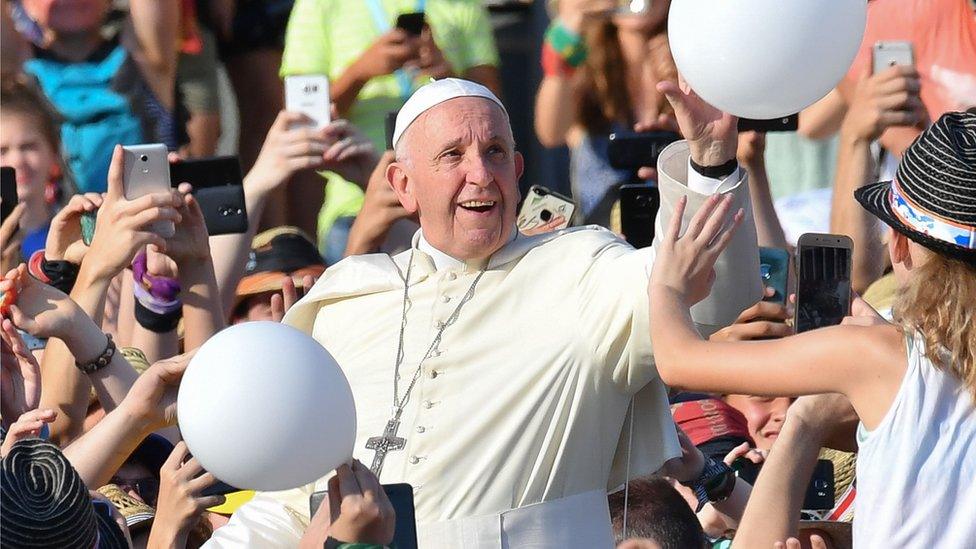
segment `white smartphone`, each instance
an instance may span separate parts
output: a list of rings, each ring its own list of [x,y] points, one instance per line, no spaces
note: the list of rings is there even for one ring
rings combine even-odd
[[[296,75],[285,77],[285,108],[289,111],[302,113],[312,120],[310,126],[316,129],[321,129],[331,122],[329,82],[327,77],[323,75]]]
[[[879,41],[874,44],[872,51],[872,74],[876,74],[881,72],[892,66],[914,66],[915,62],[912,42],[907,41]]]
[[[126,199],[131,200],[150,194],[169,191],[171,187],[170,180],[169,165],[166,146],[162,144],[148,144],[142,145],[123,146],[124,156],[124,171],[123,185]],[[165,238],[172,238],[175,234],[175,224],[171,221],[159,221],[149,226],[150,230]]]
[[[566,228],[570,224],[576,205],[571,199],[554,192],[545,187],[538,185],[533,185],[529,190],[518,215],[517,224],[519,230],[531,229],[545,224],[555,217],[560,216],[564,219],[554,230]]]

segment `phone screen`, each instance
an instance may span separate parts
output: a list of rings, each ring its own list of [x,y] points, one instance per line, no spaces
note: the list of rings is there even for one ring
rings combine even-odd
[[[849,314],[851,303],[851,249],[844,247],[814,246],[801,245],[799,249],[799,268],[797,294],[796,333],[838,324]]]
[[[386,484],[382,486],[395,511],[395,526],[393,544],[397,549],[416,549],[418,545],[416,529],[415,508],[413,494],[413,488],[410,484],[402,483]],[[321,490],[313,493],[310,497],[310,515],[314,516],[319,509],[324,499],[328,498],[328,490]]]

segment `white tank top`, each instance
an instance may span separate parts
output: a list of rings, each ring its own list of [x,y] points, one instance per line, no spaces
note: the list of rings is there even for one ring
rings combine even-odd
[[[875,430],[868,432],[861,424],[858,431],[857,489],[853,531],[855,548],[949,548],[976,547],[976,407],[970,393],[953,374],[936,368],[925,356],[924,342],[919,335],[907,336],[908,364],[901,386],[889,410]]]

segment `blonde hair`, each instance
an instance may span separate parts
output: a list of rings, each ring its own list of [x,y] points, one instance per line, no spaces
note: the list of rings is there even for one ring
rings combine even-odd
[[[906,330],[920,332],[926,346],[926,356],[935,366],[948,371],[959,378],[976,400],[976,305],[976,265],[932,252],[924,262],[918,266],[894,307],[894,317]]]

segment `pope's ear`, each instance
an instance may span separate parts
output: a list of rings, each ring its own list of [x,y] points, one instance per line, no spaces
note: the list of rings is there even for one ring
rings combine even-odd
[[[386,175],[387,179],[405,210],[412,214],[417,212],[417,201],[413,193],[413,185],[405,170],[402,162],[393,162],[387,168]]]

